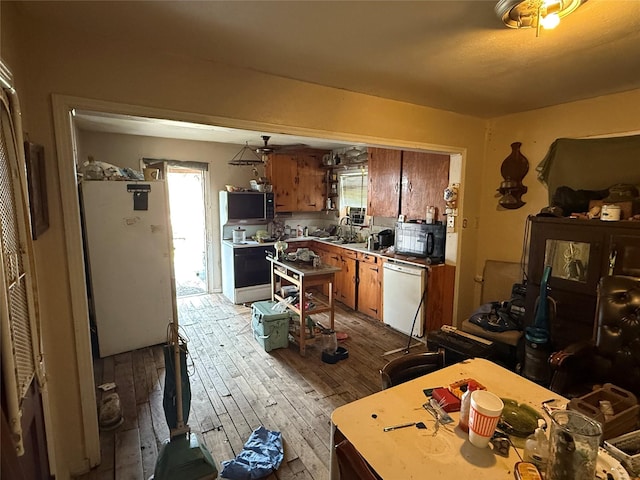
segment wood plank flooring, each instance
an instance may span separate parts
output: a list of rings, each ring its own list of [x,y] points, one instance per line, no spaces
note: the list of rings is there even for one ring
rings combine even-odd
[[[300,356],[295,345],[267,353],[253,337],[250,307],[232,304],[220,294],[182,298],[178,301],[179,321],[182,334],[188,338],[190,383],[192,394],[191,410],[188,423],[204,442],[221,470],[220,461],[233,459],[241,450],[252,431],[260,426],[283,432],[285,458],[279,470],[267,478],[271,480],[326,480],[329,476],[330,415],[335,408],[380,390],[379,370],[388,360],[403,354],[382,355],[387,352],[406,347],[407,337],[374,320],[348,309],[336,307],[335,330],[349,334],[340,344],[349,350],[349,358],[336,364],[327,364],[321,361],[321,341],[309,345],[305,357]],[[165,371],[162,345],[94,360],[96,386],[115,381],[125,420],[117,429],[100,433],[102,463],[78,480],[146,480],[152,476],[157,456],[162,444],[169,436],[162,404]],[[313,319],[328,326],[328,318],[320,314]],[[99,404],[104,393],[97,388],[97,399]],[[423,351],[425,347],[419,346],[410,351]]]

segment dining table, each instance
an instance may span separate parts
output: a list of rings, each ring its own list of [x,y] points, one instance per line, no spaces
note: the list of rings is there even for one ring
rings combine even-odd
[[[561,406],[567,404],[567,399],[487,359],[473,358],[446,367],[415,379],[381,391],[336,408],[331,415],[332,430],[330,480],[340,480],[340,475],[335,450],[336,440],[346,438],[379,476],[386,480],[434,479],[487,480],[514,479],[514,467],[523,455],[524,439],[512,439],[505,457],[499,454],[491,447],[479,448],[471,444],[467,434],[458,427],[459,412],[450,412],[453,423],[436,425],[436,420],[423,406],[434,388],[449,386],[470,378],[503,399],[512,400],[528,412],[534,411],[550,425],[550,419],[542,404]],[[405,424],[411,426],[384,431],[386,428]],[[420,422],[426,427],[418,429]]]

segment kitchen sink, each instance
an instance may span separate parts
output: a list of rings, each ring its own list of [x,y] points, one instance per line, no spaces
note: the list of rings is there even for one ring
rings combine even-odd
[[[331,243],[338,244],[349,244],[358,243],[354,240],[349,240],[341,238],[336,238],[338,239],[330,240]]]

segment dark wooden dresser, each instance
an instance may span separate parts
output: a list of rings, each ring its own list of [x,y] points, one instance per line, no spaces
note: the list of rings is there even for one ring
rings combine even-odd
[[[606,275],[628,275],[640,277],[640,222],[590,220],[531,216],[530,221],[530,234],[528,264],[528,281],[526,295],[526,325],[533,324],[536,301],[540,293],[540,284],[544,267],[548,265],[553,266],[549,283],[549,294],[556,302],[557,314],[551,325],[551,340],[553,349],[558,349],[576,341],[592,338],[595,316],[597,285],[600,278]]]

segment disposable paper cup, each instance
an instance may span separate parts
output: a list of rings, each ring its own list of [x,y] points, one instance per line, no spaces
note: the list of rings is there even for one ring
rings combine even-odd
[[[504,407],[502,400],[494,394],[485,390],[476,390],[471,393],[469,420],[469,440],[475,446],[481,448],[486,448],[496,429],[500,417]]]

